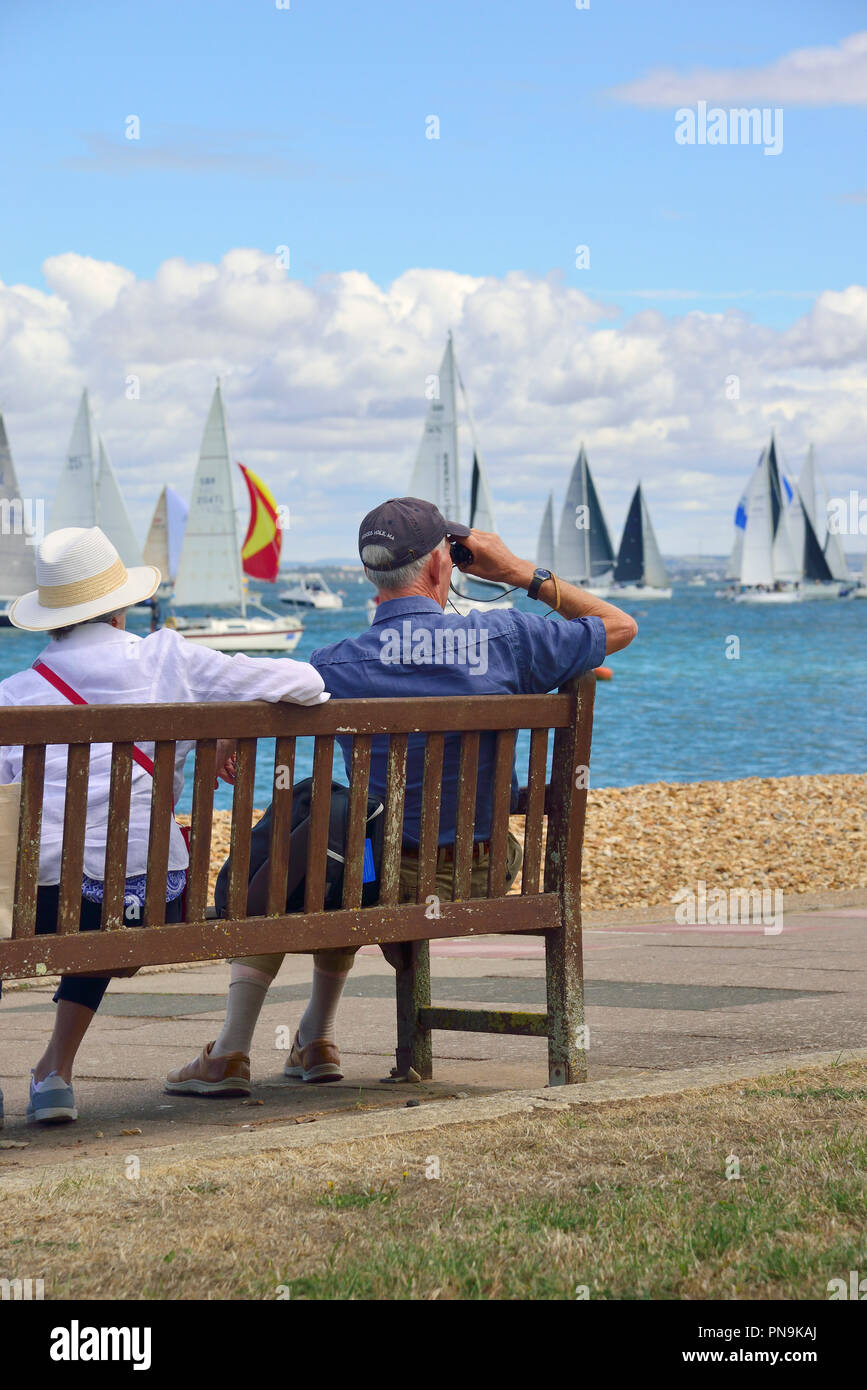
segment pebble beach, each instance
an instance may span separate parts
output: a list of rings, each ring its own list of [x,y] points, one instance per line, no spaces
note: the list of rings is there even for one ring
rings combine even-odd
[[[783,894],[796,895],[867,888],[867,775],[842,774],[687,783],[653,783],[623,788],[592,789],[588,792],[583,881],[583,908],[587,912],[669,905],[674,894],[703,880],[711,887],[779,889]],[[215,810],[211,870],[211,889],[229,850],[230,812]],[[512,831],[522,839],[523,817],[512,817]]]

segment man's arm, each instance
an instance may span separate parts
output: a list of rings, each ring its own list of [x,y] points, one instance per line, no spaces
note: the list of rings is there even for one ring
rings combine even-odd
[[[531,584],[535,569],[533,563],[516,557],[496,534],[473,530],[464,543],[474,556],[473,564],[459,567],[462,572],[493,581],[527,589]],[[566,619],[595,616],[601,619],[606,631],[606,655],[627,647],[637,635],[637,624],[632,617],[615,606],[558,577],[560,603],[557,611]],[[543,582],[538,595],[539,599],[553,608],[556,601],[556,585],[551,580]]]

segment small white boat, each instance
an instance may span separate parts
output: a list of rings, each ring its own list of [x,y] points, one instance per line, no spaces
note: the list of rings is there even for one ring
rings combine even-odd
[[[687,587],[691,587],[695,588],[707,586],[707,581],[702,575],[696,575],[687,580]]]
[[[738,603],[761,604],[789,604],[801,601],[801,592],[794,588],[772,589],[766,590],[756,586],[750,586],[734,594],[734,601]]]
[[[640,584],[619,584],[615,583],[605,595],[614,604],[630,600],[641,601],[668,600],[672,598],[673,591],[671,587],[658,587]]]
[[[297,575],[290,587],[278,596],[282,603],[311,607],[318,610],[338,610],[343,608],[343,600],[340,595],[331,590],[320,574],[314,573]]]
[[[852,597],[859,599],[867,599],[867,555],[866,553],[862,572],[860,582],[853,592]]]
[[[296,648],[303,632],[303,624],[291,617],[281,618],[275,615],[263,618],[249,617],[233,617],[175,618],[172,623],[186,639],[222,652],[291,652]]]

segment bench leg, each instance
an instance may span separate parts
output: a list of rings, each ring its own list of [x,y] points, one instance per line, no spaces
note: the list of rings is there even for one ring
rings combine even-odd
[[[431,992],[429,943],[425,941],[381,945],[383,953],[396,972],[397,1035],[396,1072],[398,1078],[407,1076],[411,1066],[423,1081],[432,1077],[432,1051],[430,1030],[419,1027],[418,1015],[421,1008],[430,1006]]]
[[[584,996],[582,956],[580,934],[563,928],[545,933],[548,1041],[549,1086],[553,1086],[583,1082],[587,1079],[586,1031],[584,1025]]]

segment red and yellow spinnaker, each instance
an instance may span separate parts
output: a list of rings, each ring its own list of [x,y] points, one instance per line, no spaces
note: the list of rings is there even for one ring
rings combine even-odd
[[[271,492],[259,478],[243,465],[239,464],[249,492],[251,511],[249,524],[241,553],[243,570],[248,576],[274,583],[278,576],[282,542],[282,530],[278,508]]]

